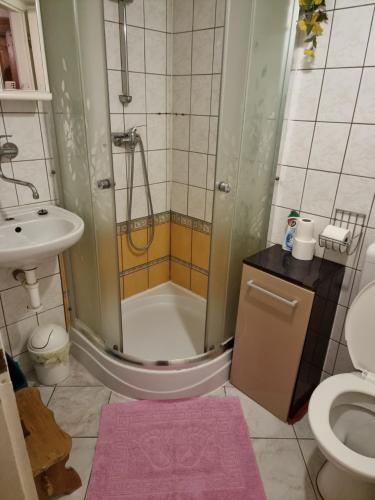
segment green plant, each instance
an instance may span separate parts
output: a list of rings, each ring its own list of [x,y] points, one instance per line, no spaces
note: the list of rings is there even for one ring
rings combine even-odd
[[[312,43],[309,48],[305,49],[304,54],[308,56],[314,56],[317,45],[317,37],[323,33],[323,29],[320,23],[327,21],[328,17],[326,11],[326,4],[325,0],[299,0],[300,10],[300,16],[297,25],[298,25],[298,29],[306,34],[305,43]]]

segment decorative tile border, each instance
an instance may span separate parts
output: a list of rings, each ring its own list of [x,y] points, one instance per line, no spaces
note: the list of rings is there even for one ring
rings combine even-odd
[[[209,272],[208,271],[193,264],[192,264],[180,259],[173,256],[170,256],[170,261],[173,262],[180,264],[187,268],[195,270],[207,276],[209,275]]]
[[[205,221],[175,212],[171,211],[171,222],[181,225],[206,234],[211,234],[212,228],[212,224]]]
[[[206,234],[211,234],[212,230],[212,223],[211,223],[172,211],[159,213],[154,215],[155,219],[155,225],[158,225],[171,222],[181,225]],[[151,226],[151,219],[149,216],[131,220],[131,231],[137,231]],[[128,222],[122,222],[117,224],[117,234],[128,234]]]
[[[168,255],[163,257],[162,257],[131,268],[119,273],[120,278],[121,277],[129,275],[141,270],[147,269],[157,264],[170,260],[170,256]]]
[[[146,228],[151,226],[151,217],[143,217],[141,218],[131,220],[131,230],[132,232]],[[155,225],[165,224],[169,222],[171,217],[170,211],[159,213],[154,215],[155,221]],[[117,224],[117,234],[128,234],[128,222],[122,222]]]

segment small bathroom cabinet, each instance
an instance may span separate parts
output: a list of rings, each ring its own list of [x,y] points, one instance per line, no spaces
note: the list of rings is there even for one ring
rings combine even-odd
[[[316,257],[311,261],[296,260],[289,252],[283,251],[280,245],[274,245],[244,260],[231,373],[230,379],[232,384],[248,395],[283,421],[292,420],[309,398],[315,387],[319,384],[340,292],[345,266]]]

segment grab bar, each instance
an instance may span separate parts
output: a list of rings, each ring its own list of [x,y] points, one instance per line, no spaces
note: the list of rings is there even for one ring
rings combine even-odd
[[[131,2],[134,0],[119,0],[119,14],[120,46],[121,67],[122,87],[122,94],[119,95],[119,99],[121,103],[125,105],[131,103],[132,97],[130,94],[129,76],[128,65],[128,35],[127,31],[126,8],[126,4]]]
[[[254,280],[249,280],[247,283],[248,287],[253,288],[289,306],[293,308],[298,304],[298,300],[295,299],[291,301],[291,300],[286,299],[254,283]]]

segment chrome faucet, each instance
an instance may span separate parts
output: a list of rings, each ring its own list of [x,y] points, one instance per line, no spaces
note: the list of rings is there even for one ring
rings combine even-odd
[[[0,177],[3,181],[23,186],[28,187],[32,192],[33,199],[39,199],[39,194],[36,188],[32,183],[5,176],[2,170],[2,164],[3,160],[11,160],[15,158],[18,154],[18,148],[16,144],[10,142],[6,142],[2,145],[0,145]],[[0,138],[6,138],[11,136],[4,135],[0,135]]]

